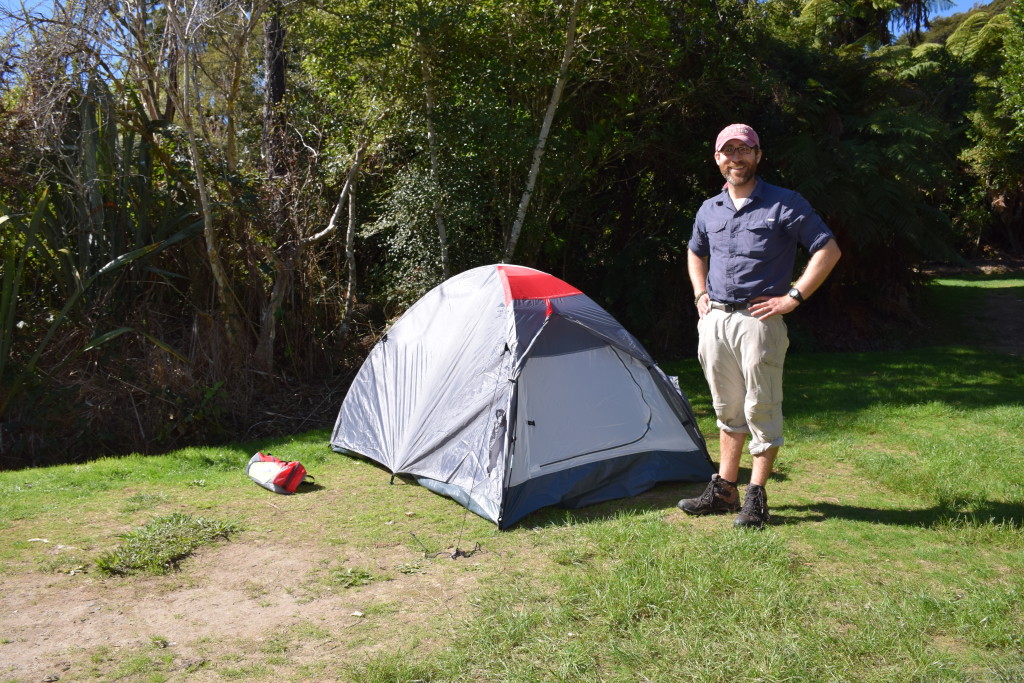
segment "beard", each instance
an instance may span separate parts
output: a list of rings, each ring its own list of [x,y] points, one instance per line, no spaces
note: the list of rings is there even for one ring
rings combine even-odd
[[[753,157],[750,161],[744,160],[737,162],[726,161],[719,166],[722,174],[725,180],[728,184],[736,187],[745,185],[755,179],[758,163]]]

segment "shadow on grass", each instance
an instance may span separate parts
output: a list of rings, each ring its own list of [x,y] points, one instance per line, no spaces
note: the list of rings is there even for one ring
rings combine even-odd
[[[1017,504],[986,501],[964,509],[942,504],[923,509],[883,509],[828,503],[818,503],[803,505],[784,505],[771,508],[772,525],[785,525],[805,523],[818,523],[831,519],[920,528],[929,528],[956,522],[969,526],[1006,525],[1018,528],[1024,527],[1024,506]]]
[[[616,499],[580,508],[567,508],[551,506],[535,511],[513,526],[514,529],[536,529],[555,526],[605,521],[620,515],[635,516],[657,511],[666,512],[672,510],[680,499],[699,496],[707,486],[707,482],[666,482],[656,486],[652,489],[632,497]],[[741,484],[749,480],[750,468],[741,468],[740,479]]]
[[[1024,528],[1024,505],[991,501],[984,501],[961,507],[943,504],[923,509],[884,509],[824,502],[804,505],[770,505],[771,526],[780,526],[822,522],[831,519],[916,528],[930,528],[957,523],[968,527],[1007,526],[1019,529]],[[659,511],[671,511],[679,499],[699,495],[707,484],[697,482],[681,484],[663,484],[635,497],[615,500],[583,508],[571,509],[548,507],[532,513],[512,528],[535,529],[604,521],[623,514],[633,516]],[[741,472],[741,482],[749,480],[749,469],[745,479]],[[771,479],[776,480],[778,475],[773,474]]]
[[[786,417],[806,417],[829,412],[842,413],[865,410],[876,405],[917,405],[934,402],[968,410],[1007,405],[1020,405],[1022,401],[1021,386],[1024,381],[1024,363],[1014,356],[966,349],[941,347],[891,353],[883,352],[845,354],[811,354],[795,356],[786,361]]]
[[[1012,355],[954,347],[931,347],[897,352],[829,353],[792,354],[786,361],[784,411],[788,420],[787,431],[797,428],[800,420],[815,420],[829,416],[840,420],[879,405],[897,407],[936,403],[963,409],[980,409],[1024,403],[1024,361]],[[694,360],[691,364],[676,364],[671,370],[679,376],[696,415],[705,425],[712,420],[713,413],[706,385]]]

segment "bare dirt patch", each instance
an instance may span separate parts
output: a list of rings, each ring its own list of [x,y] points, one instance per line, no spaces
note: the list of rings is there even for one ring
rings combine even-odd
[[[985,336],[984,343],[986,348],[1003,353],[1018,355],[1024,354],[1024,298],[1011,291],[994,290],[988,295],[984,315],[986,326],[990,333]]]
[[[974,311],[961,311],[956,314],[966,317],[976,332],[977,343],[985,349],[1015,355],[1024,355],[1024,298],[1017,288],[987,290],[984,304]],[[922,271],[933,276],[984,275],[989,276],[1017,276],[1024,273],[1024,260],[1004,258],[974,262],[968,265],[939,265],[928,268]]]
[[[116,679],[126,659],[151,659],[164,675],[179,680],[219,680],[218,669],[255,667],[273,680],[273,666],[287,666],[290,678],[302,666],[343,666],[379,649],[428,649],[448,635],[478,580],[480,564],[500,560],[497,555],[479,554],[470,558],[423,558],[423,554],[402,547],[375,549],[372,555],[340,550],[336,555],[321,547],[302,548],[250,541],[229,543],[205,550],[189,561],[181,573],[167,576],[105,579],[93,574],[55,575],[28,573],[6,576],[0,582],[4,599],[0,621],[0,679],[19,681]],[[347,589],[324,580],[327,568],[357,567],[375,576],[369,584]],[[224,651],[233,653],[230,660],[221,659]]]

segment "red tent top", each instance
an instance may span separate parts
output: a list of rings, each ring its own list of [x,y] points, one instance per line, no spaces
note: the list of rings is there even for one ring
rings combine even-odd
[[[580,295],[582,292],[569,284],[549,274],[521,266],[499,265],[497,268],[501,277],[504,290],[506,306],[514,300],[548,300],[552,298]]]

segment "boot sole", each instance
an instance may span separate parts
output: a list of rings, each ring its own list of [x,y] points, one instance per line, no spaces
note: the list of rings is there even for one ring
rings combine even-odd
[[[737,512],[741,509],[737,507],[735,510],[724,509],[726,510],[691,511],[677,504],[677,508],[690,515],[695,516],[723,515]]]

